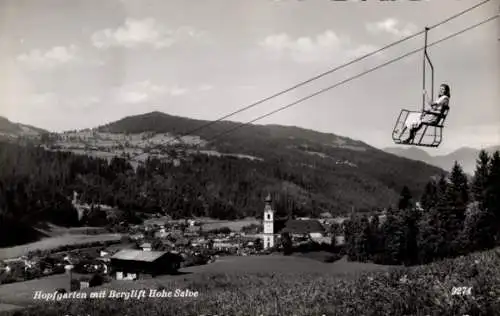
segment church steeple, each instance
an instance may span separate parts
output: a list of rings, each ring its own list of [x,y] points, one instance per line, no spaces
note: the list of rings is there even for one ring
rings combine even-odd
[[[268,193],[268,194],[265,199],[266,200],[264,200],[266,204],[270,204],[272,201],[270,193]]]
[[[271,199],[271,195],[268,193],[267,197],[265,199],[265,204],[263,220],[263,231],[264,249],[272,247],[274,247],[274,211],[272,208],[271,204],[272,200]]]

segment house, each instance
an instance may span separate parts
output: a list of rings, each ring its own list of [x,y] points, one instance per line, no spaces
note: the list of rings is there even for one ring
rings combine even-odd
[[[133,240],[138,240],[146,238],[144,237],[146,236],[142,233],[135,233],[137,234],[130,235],[130,238]]]
[[[307,235],[311,238],[320,238],[324,236],[325,230],[319,221],[315,220],[309,220],[287,220],[284,225],[283,229],[281,229],[280,233],[285,233],[285,232],[289,233],[293,236],[307,236]]]
[[[126,249],[114,254],[111,258],[111,264],[113,271],[116,271],[116,280],[135,280],[142,274],[154,276],[169,273],[174,273],[179,269],[182,258],[178,255],[173,253],[160,251],[144,251],[138,250]]]
[[[271,198],[269,194],[265,200],[265,205],[263,221],[263,232],[262,236],[264,249],[275,247],[275,238],[282,233],[288,233],[293,237],[305,237],[313,239],[323,238],[325,230],[322,224],[318,220],[308,219],[274,219],[274,211],[271,206]]]
[[[345,237],[343,236],[335,236],[335,245],[340,246],[344,245],[345,243]]]
[[[3,270],[6,273],[10,273],[11,269],[11,267],[7,264],[1,261],[0,262],[0,272],[1,274]]]
[[[143,251],[152,251],[152,247],[151,243],[144,243],[140,245],[140,249],[141,247]]]
[[[236,249],[240,247],[239,243],[223,240],[215,240],[212,247],[215,249],[220,250],[225,250]]]
[[[154,233],[154,236],[157,238],[163,238],[167,237],[170,233],[167,228],[164,227],[164,225],[162,225],[159,230]]]

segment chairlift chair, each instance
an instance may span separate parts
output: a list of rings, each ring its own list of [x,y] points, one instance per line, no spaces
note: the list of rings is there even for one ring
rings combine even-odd
[[[419,118],[425,111],[426,76],[426,63],[429,64],[431,71],[431,100],[434,100],[434,68],[427,52],[427,33],[429,29],[426,26],[425,31],[425,42],[423,58],[423,89],[424,93],[422,103],[422,111],[413,111],[406,109],[401,110],[393,130],[392,135],[394,143],[404,145],[427,147],[438,147],[441,143],[443,135],[443,130],[445,121],[450,107],[445,107],[439,117],[438,121],[435,123],[422,123],[422,127],[417,133],[413,141],[409,143],[403,142],[410,130],[411,129],[405,127],[410,125],[411,122]]]

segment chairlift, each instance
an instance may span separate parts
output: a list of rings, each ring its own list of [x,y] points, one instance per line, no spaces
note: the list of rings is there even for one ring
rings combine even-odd
[[[423,90],[424,94],[422,98],[422,111],[413,111],[406,109],[401,110],[398,118],[392,133],[392,137],[395,144],[426,147],[437,147],[441,144],[443,133],[444,124],[450,107],[447,107],[440,113],[438,121],[432,124],[423,122],[421,128],[416,134],[414,140],[408,143],[403,141],[407,136],[410,131],[409,127],[412,123],[420,119],[422,115],[426,113],[425,109],[426,97],[426,64],[429,64],[431,71],[431,100],[434,100],[434,68],[427,52],[427,35],[429,28],[425,27],[425,41],[423,59]]]

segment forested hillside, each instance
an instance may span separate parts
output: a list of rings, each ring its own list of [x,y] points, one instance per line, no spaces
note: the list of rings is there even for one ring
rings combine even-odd
[[[92,205],[105,204],[120,209],[121,221],[136,221],[138,213],[165,213],[177,218],[200,216],[222,219],[234,219],[249,216],[261,216],[264,196],[269,192],[274,196],[278,216],[315,216],[326,211],[338,215],[350,212],[353,208],[359,212],[385,208],[397,203],[399,193],[406,184],[417,197],[429,180],[442,174],[443,170],[421,163],[391,155],[360,142],[343,137],[293,127],[271,126],[249,126],[210,143],[181,157],[180,164],[173,164],[171,160],[161,160],[150,157],[136,168],[132,167],[130,160],[123,158],[103,159],[66,152],[50,151],[31,145],[0,142],[0,211],[3,217],[0,240],[5,244],[21,242],[38,237],[31,227],[39,222],[48,221],[61,225],[106,225],[111,221],[97,207],[79,221],[71,202],[73,192],[77,192],[81,201]],[[136,133],[149,131],[178,134],[205,124],[201,122],[155,112],[125,119],[101,128],[116,133]],[[238,123],[222,122],[197,134],[203,139],[209,139],[211,133],[234,127]],[[227,156],[212,156],[201,153],[206,150],[255,156],[261,159],[246,159]],[[181,151],[186,153],[189,146],[181,144]],[[166,151],[175,154],[172,148]],[[18,237],[14,232],[22,232]]]
[[[443,170],[421,162],[412,161],[392,155],[361,142],[345,137],[300,128],[274,125],[251,125],[235,129],[242,124],[223,120],[192,133],[206,140],[212,140],[203,149],[210,149],[225,153],[245,154],[255,156],[263,159],[270,164],[279,164],[280,168],[314,168],[323,178],[337,178],[339,182],[339,187],[343,187],[342,180],[349,177],[350,186],[354,183],[364,183],[365,189],[357,192],[368,196],[374,191],[373,186],[386,188],[391,191],[392,201],[396,198],[403,186],[407,185],[416,194],[422,193],[423,188],[430,178],[441,175]],[[99,130],[116,133],[137,133],[146,132],[169,133],[177,135],[187,133],[204,126],[209,122],[174,116],[158,112],[152,112],[146,114],[128,117],[98,128]],[[233,130],[222,137],[212,138],[227,130]],[[345,191],[340,195],[349,196]]]

